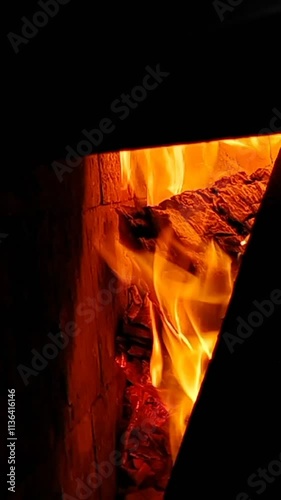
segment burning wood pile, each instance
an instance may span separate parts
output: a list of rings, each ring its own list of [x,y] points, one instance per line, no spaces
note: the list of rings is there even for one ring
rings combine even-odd
[[[260,168],[251,175],[241,172],[220,179],[208,188],[184,192],[162,202],[158,205],[140,208],[124,207],[118,208],[120,237],[122,244],[128,249],[140,255],[154,255],[157,247],[166,260],[195,276],[203,275],[209,265],[206,256],[206,249],[211,240],[231,259],[231,274],[232,284],[237,274],[240,256],[244,253],[247,241],[270,176],[270,169]],[[135,500],[149,498],[162,498],[171,471],[173,460],[171,452],[169,422],[173,408],[163,402],[162,393],[152,383],[150,362],[153,354],[153,343],[156,339],[153,334],[152,310],[156,311],[153,322],[164,323],[163,312],[152,282],[143,278],[136,284],[132,283],[128,290],[128,306],[123,319],[123,324],[117,336],[117,355],[116,360],[125,373],[127,385],[124,397],[123,420],[121,424],[123,461],[120,476],[120,498]],[[161,348],[164,359],[169,355],[161,338],[157,340]],[[169,230],[169,242],[159,236]]]
[[[270,174],[270,169],[260,168],[251,175],[241,172],[228,177],[224,177],[216,182],[209,188],[192,191],[186,191],[162,202],[157,206],[148,206],[139,210],[127,207],[118,209],[120,220],[120,233],[123,243],[128,247],[138,251],[143,249],[154,253],[160,232],[168,228],[173,232],[167,258],[193,273],[198,273],[204,267],[202,256],[209,241],[214,240],[223,251],[233,258],[234,265],[237,256],[244,251],[245,246],[241,245],[250,232],[258,209],[266,188]]]
[[[128,290],[128,307],[124,317],[123,327],[117,338],[117,361],[126,374],[127,386],[124,397],[123,420],[121,427],[121,432],[123,436],[122,449],[123,463],[121,469],[121,485],[127,495],[125,499],[160,499],[168,481],[172,466],[172,460],[169,441],[169,413],[160,397],[156,388],[152,385],[149,365],[152,349],[152,334],[148,292],[144,289],[139,291],[136,285],[132,285]]]

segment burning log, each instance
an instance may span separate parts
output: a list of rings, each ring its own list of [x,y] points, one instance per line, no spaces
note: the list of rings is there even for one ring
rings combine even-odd
[[[169,438],[169,413],[152,383],[150,373],[150,362],[152,347],[151,319],[147,291],[139,288],[134,284],[128,288],[128,305],[124,315],[122,326],[117,337],[117,354],[116,361],[125,373],[127,386],[124,397],[122,422],[120,426],[123,433],[121,452],[122,452],[122,464],[120,472],[120,494],[122,498],[137,500],[142,498],[161,499],[171,473],[172,463]]]
[[[210,187],[193,191],[186,191],[162,202],[157,206],[149,206],[139,209],[128,207],[118,208],[120,234],[123,244],[132,249],[154,252],[159,235],[164,230],[170,230],[171,236],[168,246],[166,241],[162,250],[166,253],[169,260],[194,273],[203,265],[203,254],[209,241],[214,240],[224,252],[235,259],[246,249],[243,243],[250,232],[269,179],[270,169],[260,168],[251,175],[241,172],[221,178]]]
[[[135,284],[132,284],[128,289],[127,293],[128,297],[128,303],[120,330],[117,336],[117,350],[118,354],[125,353],[135,358],[150,359],[152,346],[151,319],[147,291],[139,290]]]
[[[147,295],[147,288],[141,293],[137,286],[133,283],[128,290],[128,307],[125,314],[125,318],[127,323],[132,323],[139,326],[141,328],[149,330],[151,329],[151,320],[150,316],[149,303]]]
[[[160,498],[165,488],[171,471],[175,445],[170,443],[169,432],[175,410],[186,396],[186,391],[181,390],[181,383],[173,376],[168,380],[174,397],[161,400],[161,395],[151,383],[150,364],[152,353],[152,332],[156,328],[162,348],[163,366],[169,366],[172,348],[176,345],[179,364],[184,360],[180,353],[185,353],[184,364],[190,363],[191,371],[183,369],[181,375],[190,379],[189,396],[184,403],[184,426],[189,416],[197,387],[196,377],[193,378],[192,365],[197,362],[204,373],[209,357],[197,338],[197,330],[202,333],[209,351],[215,339],[214,331],[218,331],[226,300],[231,291],[228,278],[230,270],[231,258],[227,257],[227,266],[220,257],[221,252],[216,252],[216,259],[211,272],[196,288],[190,288],[192,300],[192,322],[188,318],[188,307],[181,310],[186,335],[175,329],[178,325],[172,309],[165,311],[170,336],[167,349],[167,330],[165,341],[161,338],[163,314],[158,287],[156,293],[148,272],[147,282],[142,286],[132,284],[128,289],[128,305],[124,315],[122,328],[117,337],[117,361],[124,371],[127,383],[123,409],[122,429],[124,438],[122,442],[121,491],[127,494],[127,499]],[[134,250],[154,252],[157,248],[171,262],[195,274],[208,266],[211,254],[206,251],[209,241],[215,241],[220,248],[232,258],[234,270],[238,268],[238,256],[244,252],[248,238],[268,181],[270,172],[266,169],[260,169],[251,175],[240,173],[220,179],[211,187],[194,191],[186,191],[162,202],[157,206],[151,206],[140,209],[125,207],[119,209],[120,235],[125,245]],[[145,254],[145,259],[140,258],[140,262],[145,261],[152,274],[152,261],[156,261]],[[139,271],[138,279],[145,279],[147,273]],[[181,299],[180,281],[177,281],[177,290]],[[196,280],[192,280],[183,287],[192,286]],[[189,306],[189,297],[185,297],[185,306]],[[164,272],[161,284],[165,287]],[[204,297],[200,287],[204,283]],[[166,288],[171,289],[169,280]],[[213,297],[217,292],[216,303]],[[199,354],[193,355],[196,348]],[[195,301],[199,297],[205,300]],[[189,349],[191,343],[194,349]]]
[[[127,493],[135,493],[146,488],[156,487],[155,497],[159,499],[159,490],[164,490],[166,486],[171,472],[172,464],[169,442],[169,414],[160,398],[156,389],[152,386],[148,361],[133,359],[129,360],[123,357],[122,363],[128,384],[126,391],[123,412],[123,422],[122,426],[124,430],[122,442],[122,486]]]

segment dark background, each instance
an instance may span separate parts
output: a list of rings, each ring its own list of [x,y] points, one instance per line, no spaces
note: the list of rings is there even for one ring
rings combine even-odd
[[[3,30],[4,58],[4,70],[2,74],[2,128],[4,136],[2,147],[10,159],[13,182],[15,170],[26,159],[30,164],[46,163],[65,156],[65,146],[69,144],[74,147],[81,138],[81,130],[97,127],[100,120],[108,115],[112,101],[139,84],[145,74],[145,66],[158,64],[171,75],[157,90],[149,93],[148,98],[122,122],[118,121],[115,131],[104,139],[96,150],[114,150],[159,144],[185,142],[227,136],[254,134],[267,127],[272,116],[272,108],[277,107],[281,100],[279,96],[280,35],[281,5],[279,1],[267,1],[245,0],[231,12],[227,12],[222,23],[211,1],[196,1],[187,6],[143,3],[128,7],[117,4],[85,2],[70,0],[27,45],[19,45],[19,53],[15,54],[6,34],[10,32],[21,34],[23,15],[30,19],[39,9],[37,2],[11,3],[5,6],[7,13]]]

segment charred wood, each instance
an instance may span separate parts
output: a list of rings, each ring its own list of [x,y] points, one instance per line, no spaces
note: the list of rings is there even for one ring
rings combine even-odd
[[[202,264],[203,255],[207,245],[213,239],[222,250],[235,259],[245,251],[244,241],[249,235],[252,227],[269,179],[270,170],[261,168],[250,175],[243,172],[221,178],[210,187],[193,191],[186,191],[162,202],[157,206],[148,206],[141,209],[137,209],[130,207],[122,207],[117,209],[119,216],[119,229],[122,242],[129,248],[134,250],[154,252],[156,247],[156,243],[161,244],[158,237],[162,231],[166,229],[170,230],[172,236],[168,245],[167,256],[169,260],[190,271],[195,273]]]

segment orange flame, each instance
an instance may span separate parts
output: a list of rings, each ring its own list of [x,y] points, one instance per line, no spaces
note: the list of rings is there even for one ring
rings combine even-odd
[[[206,267],[200,276],[195,276],[166,260],[161,254],[158,245],[154,256],[153,271],[153,280],[160,316],[162,320],[162,328],[160,332],[156,330],[156,322],[152,321],[154,341],[157,338],[157,347],[151,359],[151,375],[153,383],[158,387],[167,406],[171,410],[170,429],[170,435],[172,455],[175,459],[185,428],[207,367],[207,362],[211,357],[220,326],[221,320],[224,315],[232,290],[231,269],[231,259],[226,255],[211,241],[205,252]],[[169,374],[162,370],[162,379],[159,378],[159,366],[163,367],[162,353],[159,348],[159,337],[161,337],[168,356]],[[168,246],[167,234],[161,234],[160,240],[165,240]]]
[[[175,459],[189,418],[215,345],[217,337],[232,291],[231,259],[211,240],[203,256],[203,268],[197,276],[169,261],[167,257],[170,245],[177,245],[170,231],[160,233],[154,254],[127,250],[117,241],[103,249],[103,253],[110,266],[120,275],[120,263],[124,262],[124,254],[132,264],[132,275],[145,281],[150,292],[150,308],[153,338],[153,347],[151,359],[151,377],[153,385],[159,389],[162,398],[170,412],[170,440],[173,459]],[[138,151],[125,151],[120,153],[122,181],[124,189],[130,186],[138,199],[146,199],[146,204],[157,204],[173,195],[188,189],[205,188],[224,175],[230,175],[242,170],[250,174],[260,167],[272,167],[281,145],[281,133],[270,136],[225,140],[206,143],[149,149]],[[126,272],[123,280],[127,280]]]
[[[150,302],[150,310],[152,325],[153,340],[153,344],[151,358],[151,366],[153,366],[153,370],[151,370],[151,377],[152,383],[156,388],[160,385],[162,378],[163,365],[163,361],[160,341],[156,326],[155,313],[152,305]]]
[[[248,138],[230,139],[193,144],[172,146],[130,151],[124,151],[120,153],[121,165],[121,177],[124,190],[130,185],[137,198],[146,198],[148,205],[157,204],[173,195],[186,190],[203,188],[207,187],[224,175],[230,175],[242,170],[250,174],[260,167],[272,167],[281,146],[281,134],[273,134]]]

